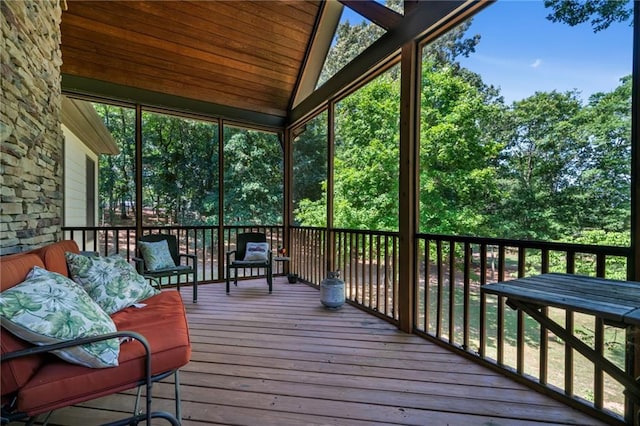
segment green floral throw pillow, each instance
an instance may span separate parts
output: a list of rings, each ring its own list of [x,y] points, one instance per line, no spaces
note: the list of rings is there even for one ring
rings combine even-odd
[[[80,284],[93,300],[108,314],[112,314],[160,292],[147,283],[146,279],[137,272],[125,259],[118,255],[106,257],[89,257],[67,251],[65,254],[71,277],[76,283]]]
[[[167,241],[165,240],[155,242],[150,242],[138,241],[140,250],[145,262],[146,269],[149,271],[153,271],[170,268],[174,268],[176,265],[170,253]]]
[[[15,335],[36,345],[56,343],[77,338],[100,335],[117,331],[112,320],[89,296],[80,286],[64,276],[35,266],[25,281],[0,293],[0,318],[2,326]],[[65,361],[95,368],[117,366],[120,347],[118,338],[63,349],[53,352]]]

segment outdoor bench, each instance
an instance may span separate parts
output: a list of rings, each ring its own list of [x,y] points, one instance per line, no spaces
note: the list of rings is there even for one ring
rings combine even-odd
[[[90,337],[43,346],[35,346],[17,337],[2,327],[0,331],[2,419],[2,424],[21,419],[26,419],[64,407],[141,386],[146,386],[146,404],[142,413],[138,413],[138,401],[142,387],[138,391],[138,396],[132,416],[109,424],[115,425],[136,424],[141,420],[150,424],[150,418],[162,418],[174,425],[179,425],[180,405],[178,369],[190,361],[191,348],[186,314],[180,293],[173,291],[165,291],[143,300],[144,307],[128,307],[110,315],[116,327],[116,332],[100,336]],[[0,257],[0,290],[4,291],[22,282],[34,265],[69,277],[65,252],[80,253],[77,244],[73,241],[66,240],[27,252]],[[124,338],[120,345],[117,367],[91,368],[67,362],[47,352],[58,349],[113,337]],[[151,412],[151,384],[164,378],[175,374],[175,393],[176,417],[167,412]]]

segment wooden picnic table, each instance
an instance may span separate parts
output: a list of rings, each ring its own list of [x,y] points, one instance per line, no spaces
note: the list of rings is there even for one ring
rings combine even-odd
[[[640,282],[623,281],[567,274],[549,273],[485,285],[481,288],[483,293],[507,297],[507,306],[523,311],[557,336],[623,385],[626,393],[637,405],[640,401],[640,378],[635,378],[633,372],[626,372],[605,358],[604,354],[595,350],[573,335],[573,331],[567,329],[550,318],[544,307],[553,307],[592,315],[611,325],[626,329],[633,335],[633,330],[640,326]],[[627,345],[627,359],[634,360],[640,351],[637,341],[635,345]],[[632,413],[627,412],[627,420],[631,422]]]

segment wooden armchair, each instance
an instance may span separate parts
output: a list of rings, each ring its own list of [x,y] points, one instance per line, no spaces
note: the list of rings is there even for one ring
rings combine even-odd
[[[226,253],[226,292],[229,293],[230,289],[231,269],[235,269],[234,280],[234,285],[237,285],[237,270],[247,268],[264,268],[266,272],[266,276],[269,292],[272,293],[272,284],[273,280],[272,273],[272,253],[268,246],[264,254],[264,258],[252,260],[252,256],[247,256],[248,251],[247,248],[250,243],[258,243],[267,244],[266,234],[253,232],[237,234],[236,249]]]
[[[177,281],[176,286],[178,291],[180,291],[180,277],[192,275],[193,283],[193,303],[197,303],[197,287],[198,283],[197,264],[197,258],[195,254],[187,254],[178,252],[177,238],[173,235],[167,234],[149,234],[141,237],[138,241],[152,243],[167,241],[168,249],[175,266],[154,269],[150,269],[143,256],[132,258],[136,263],[136,268],[139,273],[149,279],[153,280],[156,284],[160,285],[160,279],[167,277],[177,277]],[[185,259],[185,264],[181,264],[183,259]]]

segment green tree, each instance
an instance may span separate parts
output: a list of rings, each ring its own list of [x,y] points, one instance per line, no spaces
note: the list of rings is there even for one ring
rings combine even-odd
[[[99,159],[99,179],[98,184],[101,215],[109,224],[116,224],[116,212],[120,210],[120,219],[127,219],[130,205],[132,208],[135,197],[135,110],[103,104],[93,104],[94,108],[105,124],[118,146],[120,151],[119,155],[102,155]]]
[[[283,157],[281,144],[277,135],[253,130],[225,127],[224,155],[226,160],[224,174],[225,191],[224,200],[224,225],[274,225],[282,223],[283,197]]]
[[[479,90],[476,81],[470,82],[453,67],[436,66],[437,61],[423,61],[420,132],[420,228],[422,232],[449,234],[493,234],[494,230],[489,213],[494,209],[498,199],[498,190],[496,185],[498,153],[503,146],[494,138],[503,108],[501,102],[494,102],[491,95]]]
[[[591,96],[588,105],[581,111],[583,134],[587,144],[581,152],[580,160],[582,171],[576,178],[575,185],[582,189],[579,198],[575,201],[578,206],[576,214],[579,229],[601,228],[613,232],[628,231],[630,224],[631,128],[631,115],[632,77],[628,76],[621,79],[621,85],[609,93],[597,93]]]
[[[334,162],[335,185],[334,194],[334,223],[336,227],[358,229],[385,230],[397,230],[398,205],[399,151],[399,124],[400,92],[399,81],[393,77],[393,69],[339,102],[336,108],[336,156]]]
[[[187,223],[200,220],[202,216],[217,216],[218,178],[218,156],[217,125],[202,121],[152,113],[143,113],[143,186],[145,206],[153,209],[157,216],[175,223]]]
[[[576,174],[580,173],[582,167],[579,154],[587,142],[579,131],[581,123],[579,115],[581,104],[576,92],[559,93],[554,91],[549,93],[539,91],[527,98],[514,103],[509,113],[510,130],[502,161],[501,185],[504,191],[500,212],[503,222],[509,226],[505,231],[507,236],[515,238],[556,240],[565,233],[573,233],[576,228],[576,188],[574,181]]]
[[[302,132],[294,139],[293,154],[293,194],[294,222],[298,224],[304,224],[308,226],[326,226],[326,193],[327,171],[327,115],[326,111],[310,120],[298,131]],[[316,203],[315,211],[312,216],[304,216],[305,212],[311,212],[311,203]]]
[[[336,107],[335,156],[334,163],[334,226],[342,228],[380,230],[397,230],[398,201],[399,133],[399,82],[394,77],[394,69],[374,80],[338,103]],[[326,183],[322,183],[323,195],[316,200],[304,199],[300,202],[296,216],[304,225],[323,226],[326,221]]]
[[[587,0],[583,1],[571,0],[545,0],[544,6],[554,10],[546,17],[553,22],[563,22],[573,26],[589,21],[595,32],[597,32],[605,29],[615,22],[623,22],[630,19],[633,13],[633,2],[621,0]]]

